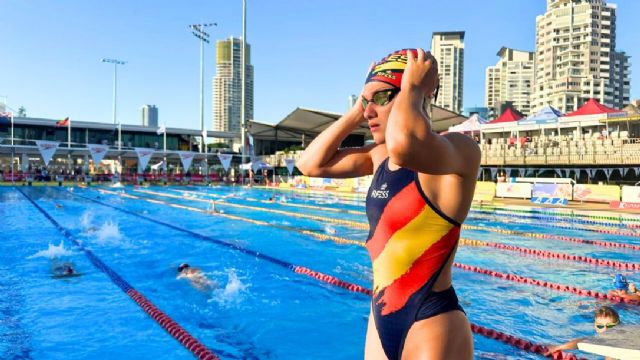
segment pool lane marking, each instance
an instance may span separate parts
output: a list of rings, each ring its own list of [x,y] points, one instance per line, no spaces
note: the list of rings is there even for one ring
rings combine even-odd
[[[516,246],[489,242],[474,239],[460,238],[460,244],[464,245],[492,247],[508,251],[514,251],[523,254],[531,255],[543,258],[550,258],[585,263],[592,265],[604,266],[627,270],[640,270],[640,264],[621,262],[613,260],[589,258],[590,257],[553,252],[545,250],[525,248]],[[340,238],[339,243],[346,244],[355,244],[360,246],[364,246],[364,242]],[[169,198],[176,198],[187,201],[194,200],[203,202],[207,202],[206,200],[189,198],[185,199],[181,197],[173,195],[168,195]],[[160,196],[161,193],[150,191],[137,191],[140,192]],[[163,203],[172,207],[172,204],[185,209],[190,209],[183,205],[178,205],[167,202]],[[258,210],[270,211],[269,209],[265,209],[254,207],[249,207]],[[292,231],[299,231],[296,228]],[[245,207],[243,204],[238,206]],[[156,203],[160,200],[154,200]],[[244,218],[235,217],[244,220]],[[199,211],[205,212],[203,209]],[[143,199],[150,199],[145,197]]]
[[[511,207],[488,205],[473,205],[471,209],[481,212],[490,212],[492,213],[498,211],[507,212],[524,213],[545,214],[549,214],[554,216],[569,217],[574,218],[572,217],[590,218],[594,219],[611,220],[617,222],[625,222],[623,221],[640,223],[640,218],[632,217],[625,217],[621,214],[617,216],[609,216],[588,214],[579,212],[572,210],[571,214],[557,211],[541,211],[542,208],[528,209],[516,209]]]
[[[15,187],[19,192],[51,222],[58,231],[80,249],[95,267],[109,277],[109,279],[127,295],[150,317],[190,352],[199,359],[206,360],[219,359],[216,355],[175,321],[156,306],[141,293],[134,288],[117,273],[96,256],[92,251],[86,248],[65,228],[59,223],[29,196],[19,188]]]
[[[194,191],[175,189],[168,189],[172,191],[177,191],[182,193],[202,195],[205,196],[218,199],[233,198],[240,199],[244,201],[257,202],[268,204],[275,204],[285,206],[297,207],[325,211],[346,213],[358,215],[366,215],[365,211],[342,209],[329,207],[325,207],[313,205],[302,204],[287,202],[283,202],[263,200],[256,199],[250,198],[240,198],[229,196],[214,194],[202,191]],[[211,200],[214,201],[220,201],[218,200]]]
[[[237,204],[224,201],[216,201],[219,203],[230,207],[241,208],[259,211],[263,211],[281,215],[291,216],[319,221],[325,221],[341,225],[346,225],[363,230],[369,230],[369,225],[366,223],[342,219],[328,218],[320,216],[297,213],[282,210],[270,209],[266,209],[261,207]],[[171,194],[163,193],[147,190],[134,189],[133,191],[136,192],[171,198],[174,198],[182,200],[196,201],[210,204],[212,200],[208,200],[196,198],[184,198],[186,197]]]
[[[472,213],[483,216],[504,216],[521,219],[538,220],[554,220],[589,225],[594,226],[618,228],[639,229],[640,225],[638,224],[629,224],[629,223],[594,220],[583,219],[578,217],[541,214],[533,213],[529,215],[516,214],[502,211],[503,210],[496,210],[491,212],[474,210]]]
[[[508,273],[504,273],[466,264],[454,262],[452,266],[464,270],[492,276],[508,281],[524,283],[548,288],[560,291],[568,292],[583,296],[592,297],[599,299],[606,299],[610,301],[619,303],[624,302],[638,305],[637,303],[624,300],[618,297],[605,294],[592,290],[587,290],[571,286],[544,281]],[[145,200],[145,197],[138,197],[138,199]],[[131,196],[132,198],[136,198],[135,196]]]
[[[490,247],[502,250],[518,252],[519,253],[543,258],[547,258],[586,263],[591,265],[604,266],[625,270],[640,270],[640,263],[623,262],[615,260],[601,259],[578,255],[573,255],[545,250],[528,248],[518,246],[472,239],[460,238],[460,244],[470,246]]]
[[[264,260],[285,268],[299,274],[305,275],[320,281],[327,283],[356,292],[360,292],[365,294],[370,295],[370,290],[358,285],[349,283],[330,275],[319,272],[303,266],[293,264],[277,258],[231,243],[221,240],[190,230],[146,216],[137,213],[132,211],[109,204],[78,194],[72,193],[72,195],[133,216],[188,234],[199,239],[241,252],[248,255]],[[187,207],[179,207],[191,210]]]
[[[294,227],[283,225],[274,224],[260,220],[250,219],[239,216],[223,213],[212,213],[209,211],[199,208],[177,204],[151,198],[124,193],[115,192],[107,190],[101,189],[97,191],[109,194],[117,195],[128,198],[135,199],[186,210],[197,212],[213,216],[221,217],[233,220],[241,221],[263,226],[267,226],[308,235],[323,241],[329,240],[341,244],[351,244],[364,247],[364,242],[360,241],[347,239],[336,236],[324,234],[308,230],[302,230]]]
[[[576,230],[585,231],[631,237],[640,237],[640,232],[634,231],[622,231],[614,229],[584,225],[583,226],[563,225],[559,225],[551,223],[530,223],[539,220],[553,220],[548,218],[546,219],[542,218],[538,219],[534,218],[528,219],[524,219],[520,218],[515,215],[499,214],[500,215],[486,214],[473,214],[473,216],[479,219],[491,220],[496,217],[504,216],[505,217],[519,219],[514,223],[554,228],[569,230]]]

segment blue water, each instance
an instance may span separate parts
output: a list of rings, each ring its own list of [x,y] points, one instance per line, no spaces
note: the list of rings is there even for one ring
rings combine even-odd
[[[367,297],[327,285],[268,261],[216,243],[221,241],[262,253],[284,262],[307,267],[369,288],[371,281],[370,261],[364,247],[323,241],[296,230],[308,230],[363,242],[369,231],[331,222],[333,218],[366,223],[365,214],[344,212],[365,210],[361,198],[234,187],[104,188],[140,197],[136,199],[102,193],[98,189],[20,188],[87,249],[211,350],[225,359],[362,359],[369,303]],[[0,359],[91,359],[192,358],[191,354],[154,322],[21,194],[15,188],[0,188],[0,219],[2,226],[0,265]],[[576,337],[593,335],[593,309],[607,302],[503,280],[454,268],[454,284],[471,322],[542,344],[557,344]],[[601,291],[609,290],[614,269],[567,261],[545,259],[497,249],[461,246],[455,260],[466,264]],[[480,230],[464,231],[462,237],[572,254],[633,262],[638,257],[635,251],[500,234]],[[467,224],[638,244],[639,238],[600,234],[579,229],[565,230],[546,227],[543,221],[506,221],[499,216],[489,218],[472,213]],[[477,359],[532,359],[541,358],[475,334],[475,354]],[[184,261],[200,268],[218,285],[214,290],[203,292],[176,278],[176,267]],[[211,200],[216,200],[216,208],[225,214],[265,222],[257,224],[146,201],[153,200],[207,210]],[[52,263],[71,261],[82,276],[66,279],[51,278]],[[624,323],[640,323],[640,307],[614,304]],[[150,219],[197,233],[205,239],[155,222]],[[83,196],[133,213],[127,213],[87,200]],[[638,273],[624,272],[634,281],[640,280]],[[327,209],[296,207],[298,203]],[[277,198],[273,203],[264,202],[273,195]],[[161,194],[149,194],[137,190],[150,190]],[[309,214],[320,219],[300,217]]]

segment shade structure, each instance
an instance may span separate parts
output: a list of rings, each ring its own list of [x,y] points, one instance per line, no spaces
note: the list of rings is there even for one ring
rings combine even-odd
[[[585,115],[591,115],[613,113],[618,113],[622,111],[605,106],[601,104],[597,100],[592,98],[585,103],[577,110],[566,114],[565,116],[567,117]]]
[[[449,128],[448,132],[458,132],[462,133],[473,132],[480,132],[480,125],[487,123],[487,120],[482,118],[478,114],[474,114],[466,120],[460,124],[453,126]]]
[[[488,124],[504,123],[516,121],[522,119],[523,117],[520,113],[516,111],[509,107],[499,116],[499,117],[489,122]]]
[[[524,119],[518,121],[518,125],[533,125],[535,124],[540,125],[557,123],[559,117],[564,115],[558,110],[554,108],[549,105],[547,105],[536,113]]]

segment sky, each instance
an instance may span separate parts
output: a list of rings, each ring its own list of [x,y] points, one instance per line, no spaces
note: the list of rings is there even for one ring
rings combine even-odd
[[[200,43],[187,28],[190,23],[216,22],[219,26],[209,28],[212,40],[242,35],[242,0],[122,0],[100,1],[72,0],[0,0],[2,23],[0,27],[0,94],[14,110],[23,105],[30,117],[56,118],[112,123],[113,65],[101,63],[101,58],[115,58],[128,62],[118,68],[118,119],[124,124],[140,124],[140,106],[154,103],[159,109],[159,122],[171,127],[199,128],[199,79]],[[299,106],[341,113],[348,109],[348,95],[360,93],[369,64],[394,50],[409,47],[429,48],[433,31],[465,31],[464,107],[484,106],[485,69],[498,61],[496,54],[502,46],[531,51],[535,51],[535,17],[545,12],[546,0],[398,0],[393,2],[373,0],[247,0],[247,40],[251,47],[254,70],[254,120],[270,124],[278,123]],[[633,76],[640,73],[640,52],[634,27],[640,8],[639,0],[617,0],[617,48],[631,54],[631,99],[640,99],[640,86]],[[212,41],[205,49],[205,121],[208,129],[212,128],[212,79],[215,74],[215,46]]]

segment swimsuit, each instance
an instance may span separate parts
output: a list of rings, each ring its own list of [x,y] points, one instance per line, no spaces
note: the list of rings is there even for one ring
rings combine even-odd
[[[366,199],[366,211],[370,226],[370,231],[366,245],[372,260],[374,287],[373,285],[372,308],[377,331],[386,355],[389,359],[400,359],[406,336],[413,323],[450,311],[457,310],[462,311],[453,287],[437,293],[432,291],[433,285],[447,262],[454,253],[459,237],[461,225],[443,213],[433,205],[421,189],[416,172],[403,168],[393,171],[389,170],[387,157],[378,168],[375,174]]]

